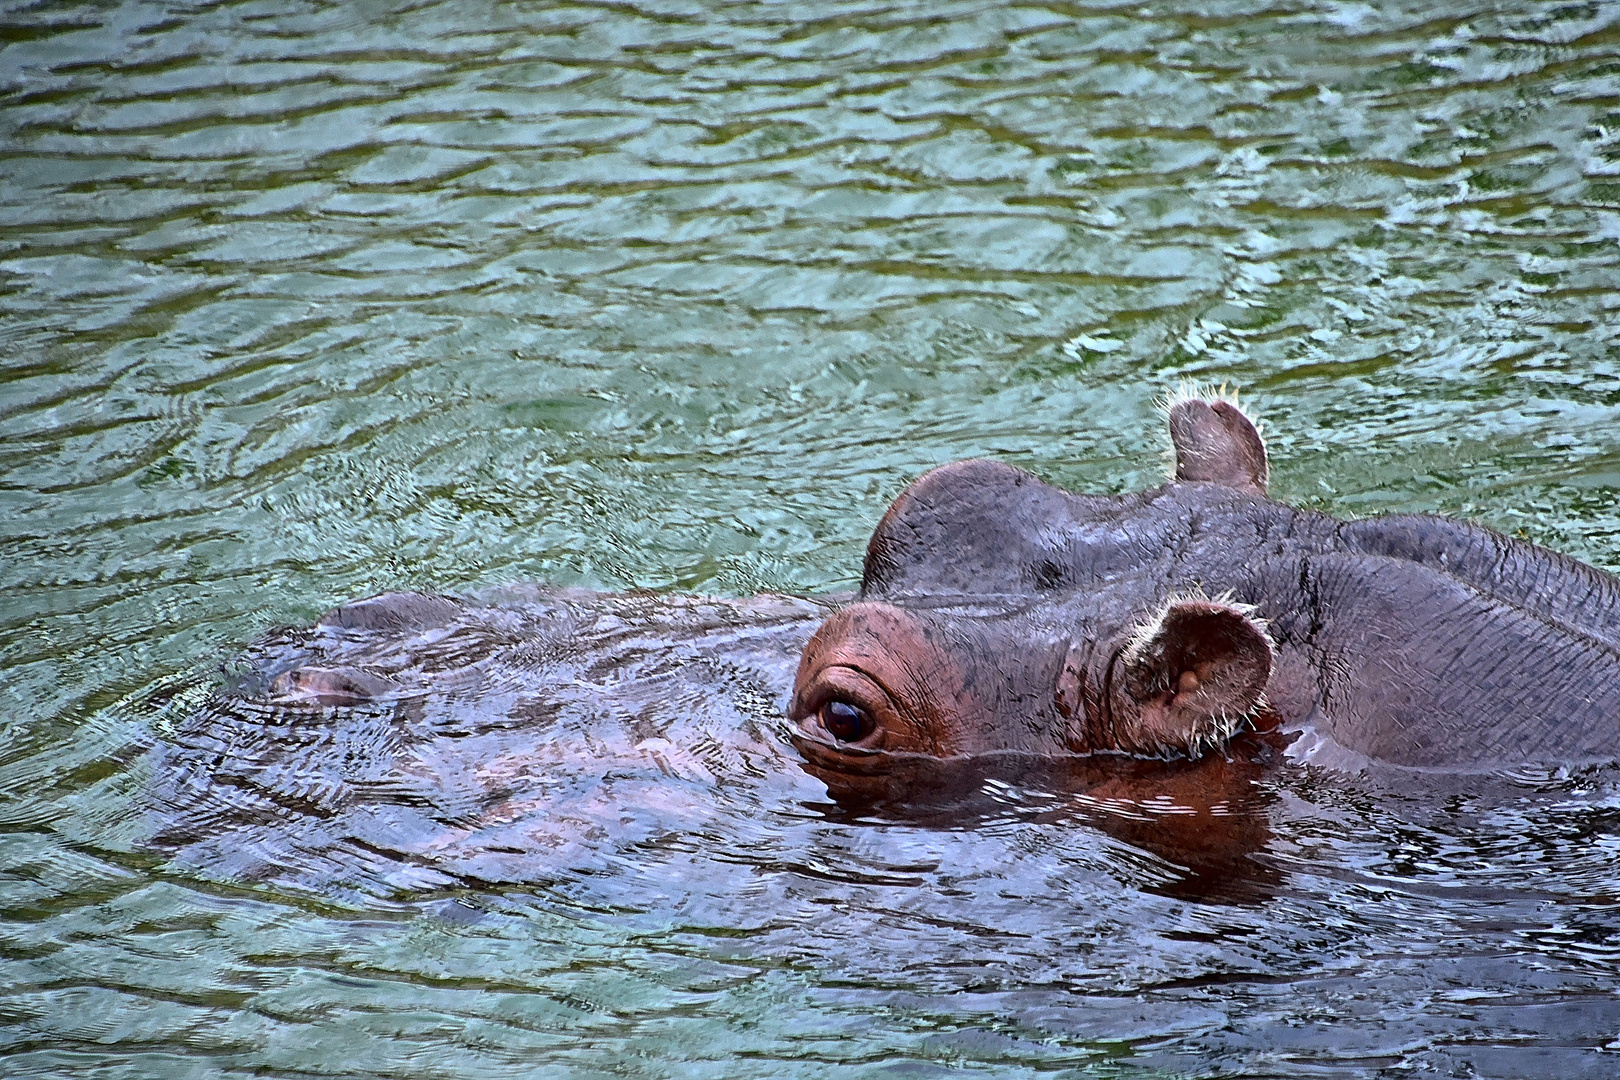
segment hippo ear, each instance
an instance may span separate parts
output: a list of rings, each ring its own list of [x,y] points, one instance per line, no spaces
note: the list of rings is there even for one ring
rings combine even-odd
[[[1176,458],[1175,479],[1179,481],[1208,481],[1263,495],[1267,492],[1268,466],[1264,445],[1253,423],[1233,404],[1224,400],[1188,399],[1173,404],[1168,411],[1168,420]]]
[[[1246,605],[1200,599],[1172,601],[1151,621],[1139,629],[1121,654],[1112,696],[1113,731],[1117,749],[1156,756],[1175,755],[1199,756],[1205,748],[1224,744],[1262,704],[1273,661],[1272,647],[1264,630]]]

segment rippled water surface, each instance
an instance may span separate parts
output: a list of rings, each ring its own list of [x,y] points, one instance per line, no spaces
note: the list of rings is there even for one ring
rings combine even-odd
[[[582,752],[549,734],[554,827],[503,841],[442,806],[469,861],[317,829],[266,870],[228,842],[171,855],[152,847],[148,802],[186,811],[160,748],[207,739],[184,719],[259,635],[380,590],[485,591],[515,582],[735,596],[846,591],[882,508],[920,470],[961,456],[994,455],[1070,487],[1115,492],[1156,483],[1164,464],[1155,397],[1184,378],[1240,385],[1268,424],[1276,497],[1349,517],[1392,509],[1452,512],[1620,569],[1620,7],[1606,3],[884,3],[150,3],[4,4],[0,25],[0,1075],[69,1077],[999,1074],[1113,1076],[1620,1075],[1620,775],[1528,771],[1423,790],[1289,770],[1265,780],[1235,883],[1201,881],[1148,833],[1052,792],[988,780],[972,813],[879,819],[841,815],[781,740],[770,702],[735,690],[660,699],[672,725],[643,733],[569,713]],[[657,644],[665,608],[644,597],[626,619]],[[354,719],[360,768],[376,747]]]

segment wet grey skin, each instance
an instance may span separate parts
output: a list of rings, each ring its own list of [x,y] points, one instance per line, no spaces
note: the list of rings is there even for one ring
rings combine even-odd
[[[881,773],[884,758],[909,755],[1096,754],[1194,758],[1221,751],[1245,729],[1271,734],[1298,760],[1353,769],[1372,763],[1473,773],[1531,761],[1584,762],[1613,760],[1620,707],[1620,579],[1572,559],[1466,522],[1425,515],[1398,515],[1346,522],[1269,499],[1266,454],[1256,428],[1231,401],[1194,399],[1167,410],[1177,467],[1172,480],[1150,491],[1118,496],[1073,495],[1008,465],[981,460],[951,464],[924,475],[896,499],[870,539],[858,601],[827,620],[805,649],[791,709],[797,744],[816,774],[837,785]]]

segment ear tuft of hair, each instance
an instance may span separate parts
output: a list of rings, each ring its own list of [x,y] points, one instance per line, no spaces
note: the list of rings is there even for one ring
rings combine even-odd
[[[1120,668],[1110,703],[1117,749],[1149,756],[1198,756],[1223,745],[1265,706],[1265,693],[1273,663],[1273,648],[1264,622],[1250,605],[1238,603],[1228,595],[1212,599],[1199,594],[1172,598],[1132,634],[1119,656]]]
[[[1236,394],[1225,387],[1207,388],[1185,382],[1162,400],[1172,440],[1175,462],[1173,479],[1180,482],[1196,481],[1217,483],[1264,497],[1267,491],[1269,471],[1267,455],[1257,425],[1238,407]]]

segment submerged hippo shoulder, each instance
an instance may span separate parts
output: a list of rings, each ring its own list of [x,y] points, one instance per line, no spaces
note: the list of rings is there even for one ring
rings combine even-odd
[[[1401,515],[1346,523],[1270,500],[1266,451],[1255,425],[1229,400],[1188,399],[1167,410],[1176,463],[1173,479],[1152,491],[1116,496],[1073,495],[1005,465],[976,460],[935,469],[901,494],[878,524],[868,548],[860,596],[820,626],[801,656],[790,713],[801,752],[830,786],[868,784],[884,755],[1119,755],[1194,759],[1220,751],[1245,730],[1266,737],[1299,759],[1339,765],[1367,762],[1465,772],[1536,761],[1612,761],[1620,729],[1620,581],[1604,571],[1478,526],[1433,516]]]

